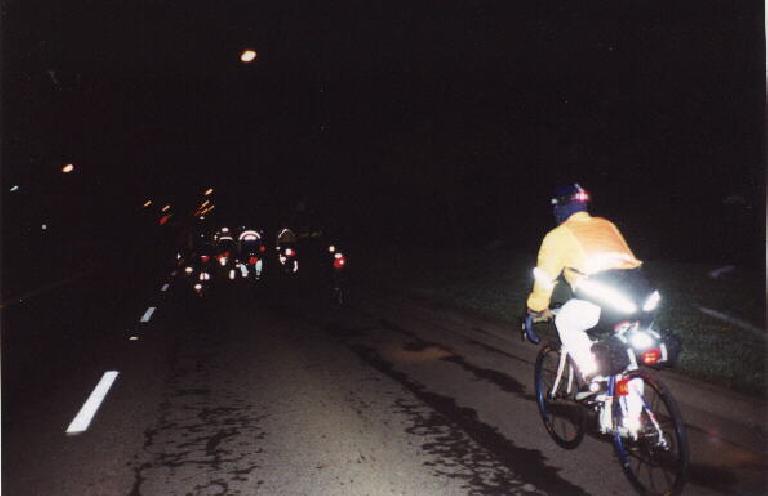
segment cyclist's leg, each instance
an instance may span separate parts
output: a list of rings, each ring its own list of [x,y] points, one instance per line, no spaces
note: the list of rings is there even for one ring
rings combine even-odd
[[[594,375],[597,371],[597,363],[591,350],[592,342],[587,335],[586,331],[596,325],[599,319],[601,310],[599,306],[583,300],[571,299],[560,308],[555,320],[556,325],[563,347],[573,358],[583,377]]]
[[[622,409],[623,425],[630,433],[637,433],[641,426],[641,417],[643,404],[644,384],[642,378],[634,378],[629,381],[628,388],[628,393],[626,397],[621,398],[620,404]]]

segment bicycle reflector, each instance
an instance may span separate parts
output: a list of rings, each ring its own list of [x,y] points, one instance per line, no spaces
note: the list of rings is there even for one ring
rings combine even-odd
[[[623,378],[615,383],[615,396],[627,396],[629,391],[629,378]]]
[[[641,356],[641,360],[643,364],[648,365],[654,365],[660,362],[662,357],[662,351],[658,348],[654,348],[642,352]]]

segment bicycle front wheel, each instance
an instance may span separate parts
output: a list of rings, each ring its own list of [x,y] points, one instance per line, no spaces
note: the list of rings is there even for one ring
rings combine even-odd
[[[575,381],[569,385],[569,377],[573,372],[574,368],[569,355],[564,365],[562,376],[557,382],[558,367],[560,360],[560,347],[551,343],[545,345],[540,351],[537,357],[535,367],[535,391],[538,408],[546,429],[549,434],[556,443],[563,448],[568,449],[576,448],[581,442],[584,436],[585,410],[583,406],[575,401],[576,386]]]
[[[642,380],[642,408],[639,421],[639,430],[636,438],[620,435],[617,431],[614,435],[614,447],[625,474],[630,482],[641,495],[679,495],[685,485],[689,456],[689,451],[685,426],[676,403],[667,388],[646,370],[636,370],[627,375],[628,380],[638,379]],[[621,414],[618,402],[614,402],[615,406],[615,418],[620,421]]]

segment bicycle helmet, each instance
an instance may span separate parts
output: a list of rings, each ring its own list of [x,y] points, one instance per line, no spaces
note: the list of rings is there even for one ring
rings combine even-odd
[[[562,223],[575,213],[588,210],[587,206],[590,199],[590,194],[577,183],[570,183],[556,188],[551,202],[556,220],[558,224]]]

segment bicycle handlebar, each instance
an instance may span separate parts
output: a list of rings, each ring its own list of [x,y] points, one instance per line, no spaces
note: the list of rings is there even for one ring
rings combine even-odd
[[[530,314],[526,314],[522,324],[522,333],[521,337],[523,341],[527,340],[534,344],[540,344],[540,338],[533,329],[533,318]]]

